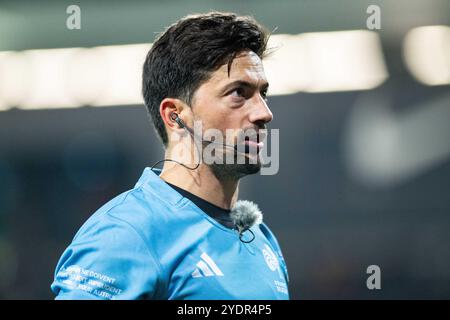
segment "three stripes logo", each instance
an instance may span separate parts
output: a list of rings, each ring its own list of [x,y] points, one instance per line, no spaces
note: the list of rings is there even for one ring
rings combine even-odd
[[[193,278],[206,277],[217,276],[221,276],[225,275],[222,272],[211,258],[206,253],[202,253],[200,261],[196,264],[197,268],[191,274]]]

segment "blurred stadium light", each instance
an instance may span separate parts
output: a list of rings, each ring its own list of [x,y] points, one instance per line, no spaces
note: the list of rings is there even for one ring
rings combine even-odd
[[[404,60],[413,76],[419,81],[427,85],[442,85],[450,83],[450,27],[441,25],[442,26],[425,26],[412,29],[406,36],[404,42]]]
[[[141,90],[141,82],[142,66],[150,46],[149,44],[136,44],[138,45],[114,46],[109,46],[97,47],[95,50],[95,56],[92,56],[92,62],[101,61],[102,63],[97,66],[94,74],[96,79],[97,84],[101,90],[102,94],[95,99],[93,105],[98,106],[133,104],[138,104],[142,103]],[[85,68],[86,72],[85,76],[90,77],[90,75]]]
[[[368,185],[381,187],[400,183],[412,178],[446,161],[450,156],[450,107],[448,103],[450,95],[446,95],[428,102],[417,105],[403,114],[397,115],[391,110],[388,101],[379,97],[363,97],[357,100],[349,117],[347,134],[344,139],[345,156],[348,168],[351,174],[361,182]]]
[[[11,106],[19,105],[20,101],[24,94],[25,93],[21,91],[24,87],[22,78],[25,73],[25,67],[19,53],[11,51],[0,52],[0,110],[7,110]]]
[[[142,100],[140,93],[140,76],[142,63],[151,44],[136,44],[95,47],[90,49],[76,48],[33,50],[18,52],[10,51],[0,52],[0,110],[6,110],[15,106],[26,109],[75,107],[84,105],[103,106],[140,104]],[[388,75],[378,34],[367,30],[352,30],[348,31],[320,32],[293,35],[273,35],[268,45],[272,52],[264,63],[268,78],[273,80],[270,95],[289,94],[302,91],[307,92],[323,92],[365,90],[372,89],[380,85],[387,79]],[[406,65],[417,80],[428,85],[440,85],[450,83],[450,26],[428,26],[413,29],[407,35],[404,42],[404,57]]]
[[[140,104],[142,100],[141,95],[141,76],[142,64],[150,45],[145,44],[94,47],[90,49],[72,48],[63,49],[29,50],[21,52],[5,52],[0,55],[1,84],[0,99],[4,109],[15,106],[28,109],[71,107],[87,105],[102,106]],[[378,35],[374,32],[362,30],[309,33],[297,35],[274,35],[268,46],[274,50],[265,64],[268,77],[274,84],[270,91],[272,95],[287,94],[301,91],[312,92],[347,91],[372,89],[385,81],[388,76]]]
[[[266,72],[269,79],[274,79],[270,89],[270,94],[288,94],[301,91],[312,92],[350,91],[371,89],[383,83],[388,76],[381,48],[381,44],[377,33],[365,30],[352,30],[348,31],[320,32],[291,35],[274,35],[269,42],[269,47],[275,51],[265,61]]]
[[[21,52],[0,52],[0,106],[4,109],[15,106],[25,109],[56,108],[73,107],[87,105],[101,106],[110,105],[139,104],[142,100],[140,94],[141,83],[140,75],[145,55],[149,48],[149,44],[137,45],[103,46],[90,49],[74,48],[38,50],[29,50]]]

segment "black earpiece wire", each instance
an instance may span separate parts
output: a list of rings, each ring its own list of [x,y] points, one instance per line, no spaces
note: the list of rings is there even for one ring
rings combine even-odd
[[[200,159],[201,155],[200,151],[197,146],[195,146],[195,148],[197,152],[199,161],[194,167],[190,167],[176,160],[168,158],[163,159],[158,161],[152,165],[151,169],[155,169],[153,168],[160,163],[165,162],[173,162],[178,164],[190,170],[196,170],[199,166],[201,162],[202,161]],[[182,128],[183,128],[192,136],[194,145],[196,145],[195,137],[194,136],[192,132],[186,127],[182,121],[175,112],[171,114],[171,119],[177,122],[178,125]]]

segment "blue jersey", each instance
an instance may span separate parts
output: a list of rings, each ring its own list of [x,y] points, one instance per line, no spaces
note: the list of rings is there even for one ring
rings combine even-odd
[[[220,224],[200,209],[191,201],[174,190],[158,176],[159,171],[146,168],[135,187],[111,200],[90,217],[78,232],[59,260],[51,287],[57,299],[268,299],[289,299],[287,269],[278,244],[274,236],[264,223],[251,227],[256,239],[249,243],[240,242],[238,232]]]

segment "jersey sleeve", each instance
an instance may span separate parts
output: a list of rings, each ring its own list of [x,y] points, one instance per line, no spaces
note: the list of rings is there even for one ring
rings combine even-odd
[[[160,266],[149,248],[136,229],[126,222],[118,218],[106,215],[83,227],[61,257],[56,269],[54,281],[50,287],[58,299],[82,300],[95,299],[158,299],[158,290],[160,278]]]
[[[283,256],[281,248],[275,236],[266,224],[262,223],[261,225],[260,223],[260,228],[263,233],[266,237],[269,242],[272,246],[277,256],[280,263],[280,265],[286,280],[286,282],[289,282],[289,276],[287,266]]]

